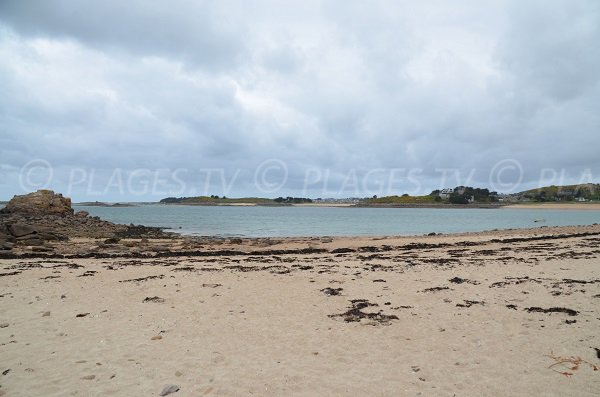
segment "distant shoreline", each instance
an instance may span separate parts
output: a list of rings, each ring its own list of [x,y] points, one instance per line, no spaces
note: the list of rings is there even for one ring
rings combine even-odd
[[[127,207],[134,207],[138,204],[124,203],[117,203],[95,202],[82,202],[80,203],[74,203],[73,206],[78,206],[99,207],[114,207],[118,208]]]
[[[246,207],[252,206],[257,207],[312,207],[317,208],[321,207],[354,208],[422,208],[445,209],[500,209],[504,208],[517,209],[564,210],[585,210],[596,211],[600,210],[600,203],[595,202],[591,203],[567,202],[559,203],[541,203],[537,202],[525,203],[484,203],[462,204],[432,203],[381,203],[377,204],[369,203],[275,203],[254,203],[248,202],[226,203],[207,202],[203,203],[152,203],[157,204],[173,206]],[[131,207],[137,205],[132,203],[123,204],[121,203],[112,204],[102,203],[77,203],[73,206],[125,207]]]
[[[592,203],[570,202],[558,203],[543,203],[533,202],[531,203],[523,203],[511,204],[507,205],[508,208],[521,209],[532,209],[549,210],[553,209],[568,210],[588,210],[596,211],[600,210],[600,203],[596,202]]]

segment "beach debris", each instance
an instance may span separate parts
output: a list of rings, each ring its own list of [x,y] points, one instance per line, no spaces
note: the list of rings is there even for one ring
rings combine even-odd
[[[490,288],[499,287],[503,287],[507,285],[518,285],[527,282],[534,282],[539,284],[542,283],[542,280],[528,277],[529,276],[526,276],[522,277],[505,277],[505,281],[501,281],[492,283],[489,287]]]
[[[464,300],[464,303],[459,303],[455,305],[458,307],[463,307],[468,308],[474,305],[485,305],[485,303],[486,302],[482,301]]]
[[[154,303],[161,303],[165,302],[165,299],[157,296],[152,296],[154,297],[146,297],[143,301],[143,303],[147,303],[151,302]]]
[[[600,359],[600,349],[596,348],[594,348],[594,349],[596,353],[597,358]]]
[[[151,340],[161,340],[162,338],[162,336],[161,335],[157,335],[152,337],[151,336]]]
[[[95,379],[96,376],[94,375],[88,375],[84,376],[80,379],[85,380],[91,380]]]
[[[509,304],[505,306],[510,309],[517,310],[517,306],[513,304]]]
[[[7,369],[3,371],[2,374],[3,375],[7,375],[11,370],[12,369]]]
[[[184,266],[182,267],[181,267],[173,269],[173,271],[194,271],[197,269],[193,266]]]
[[[446,286],[437,286],[439,287],[435,287],[427,288],[421,291],[422,292],[436,292],[444,290],[450,290],[450,288]]]
[[[531,313],[531,312],[550,313],[564,313],[570,316],[575,316],[579,314],[579,312],[575,310],[567,308],[559,307],[553,307],[546,309],[539,307],[528,307],[530,308],[525,308],[524,310]]]
[[[48,317],[52,314],[51,313],[50,311],[46,311],[42,313],[42,317]]]
[[[0,277],[7,276],[17,275],[21,273],[21,271],[14,271],[12,272],[0,273]]]
[[[390,325],[392,320],[399,320],[398,316],[383,314],[381,310],[377,312],[364,312],[361,310],[370,307],[375,307],[379,305],[372,303],[365,299],[350,300],[351,306],[348,311],[340,314],[333,314],[328,316],[331,318],[342,318],[346,322],[359,322],[363,319],[371,320],[370,325]]]
[[[0,323],[0,328],[5,328],[9,326],[9,323]]]
[[[338,248],[330,251],[330,253],[335,254],[351,253],[356,252],[356,250],[349,248]]]
[[[121,283],[130,282],[141,282],[153,279],[163,279],[164,277],[164,275],[152,275],[154,276],[150,276],[132,279],[122,280],[118,281]]]
[[[94,276],[97,272],[98,271],[89,270],[87,271],[86,271],[80,275],[76,276],[79,277],[85,277]]]
[[[451,279],[449,279],[449,282],[457,284],[467,283],[475,285],[476,285],[480,284],[478,282],[467,279],[464,279],[459,277],[455,277]]]
[[[180,390],[180,388],[178,385],[172,384],[168,384],[164,386],[159,395],[160,396],[166,396],[170,394],[174,393]]]
[[[81,313],[79,314],[78,314],[74,317],[79,318],[80,318],[88,316],[91,313]]]
[[[334,288],[329,287],[322,289],[321,292],[328,296],[336,296],[341,295],[341,291],[343,291],[343,288]]]
[[[222,286],[222,284],[216,283],[204,283],[200,286],[207,288],[205,287],[212,288],[216,288]]]
[[[376,279],[372,281],[375,283],[386,283],[386,280],[382,279]]]
[[[594,371],[600,370],[600,367],[593,364],[586,360],[585,360],[578,356],[571,356],[565,357],[556,355],[552,352],[546,356],[556,361],[547,368],[549,368],[558,373],[567,377],[571,376],[580,368],[582,364],[587,364],[588,367]]]

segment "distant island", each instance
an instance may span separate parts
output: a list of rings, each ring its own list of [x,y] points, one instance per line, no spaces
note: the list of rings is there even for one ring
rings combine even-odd
[[[465,186],[432,191],[429,195],[419,196],[412,196],[405,194],[399,196],[373,197],[362,201],[358,206],[393,206],[416,207],[458,206],[463,207],[491,208],[513,204],[556,203],[560,204],[594,202],[600,201],[600,184],[579,184],[581,185],[547,186],[511,194],[498,193],[485,188],[476,188]]]
[[[314,201],[308,198],[286,197],[279,197],[275,199],[251,197],[237,198],[228,198],[225,196],[220,197],[216,195],[209,196],[185,197],[170,197],[160,200],[160,203],[165,204],[194,205],[257,205],[274,206],[311,203]]]
[[[96,201],[94,202],[84,202],[76,203],[73,205],[80,206],[84,206],[103,207],[132,207],[136,206],[134,204],[126,203],[108,203]]]
[[[479,188],[467,186],[460,186],[433,191],[429,194],[412,196],[408,194],[386,196],[382,197],[375,196],[364,198],[344,198],[340,199],[330,198],[324,199],[320,198],[314,199],[299,197],[279,197],[274,199],[254,197],[230,198],[223,196],[170,197],[160,200],[160,204],[199,205],[211,206],[226,205],[237,206],[246,205],[278,206],[301,205],[367,207],[397,207],[468,208],[497,208],[504,205],[535,203],[579,203],[600,201],[600,184],[582,184],[576,185],[542,187],[512,194],[505,194],[492,191],[486,188]],[[103,205],[99,204],[85,204],[89,205]],[[117,203],[111,206],[119,206]]]
[[[517,197],[522,201],[545,202],[579,202],[600,201],[600,184],[590,184],[585,184],[558,186],[555,185],[533,189],[518,193]]]

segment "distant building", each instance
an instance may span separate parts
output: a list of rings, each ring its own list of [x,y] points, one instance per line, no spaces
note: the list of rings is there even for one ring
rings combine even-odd
[[[442,189],[439,193],[439,197],[443,199],[448,199],[450,195],[454,193],[456,189],[452,188],[444,188],[446,189]]]

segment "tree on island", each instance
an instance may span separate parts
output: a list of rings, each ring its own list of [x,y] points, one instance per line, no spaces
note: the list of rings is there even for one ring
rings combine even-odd
[[[308,203],[312,203],[313,201],[312,199],[308,198],[303,198],[289,197],[289,196],[285,198],[281,197],[274,199],[275,202],[280,203],[293,204]]]

